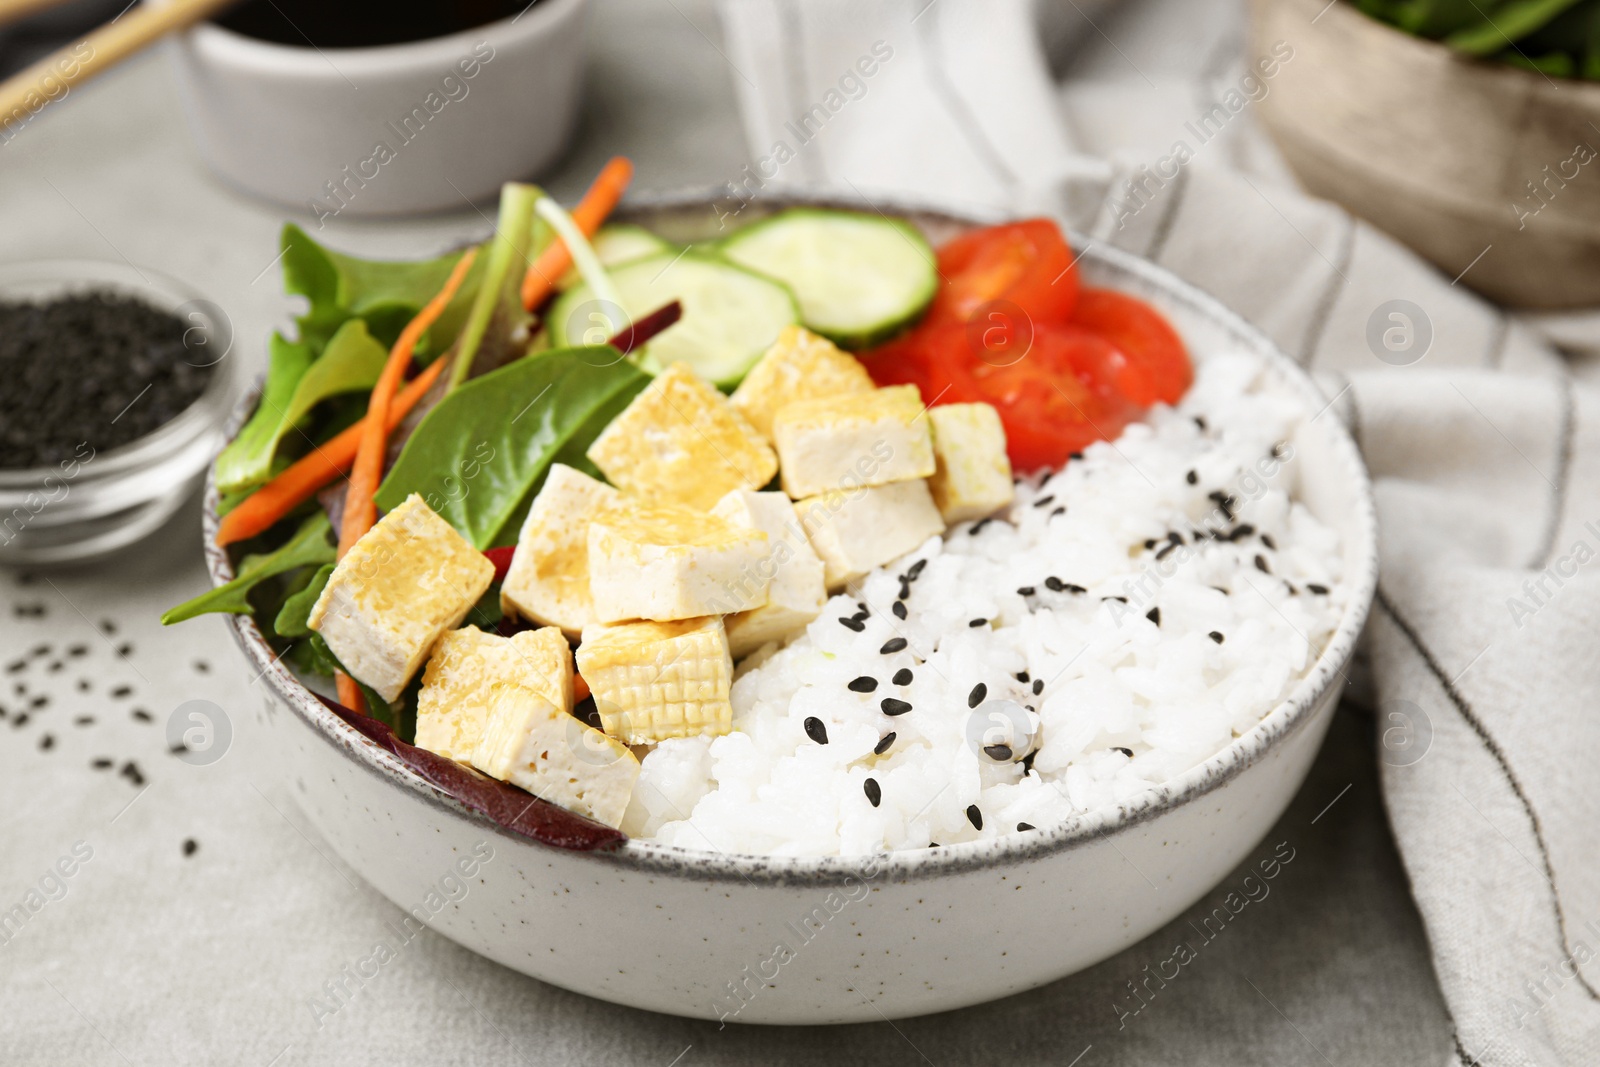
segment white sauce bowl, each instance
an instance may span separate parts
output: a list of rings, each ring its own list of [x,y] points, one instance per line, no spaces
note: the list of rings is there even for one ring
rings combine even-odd
[[[248,192],[317,216],[398,214],[464,207],[465,201],[490,198],[504,181],[534,177],[557,160],[570,138],[580,102],[587,0],[540,0],[522,14],[459,33],[410,43],[355,49],[323,49],[275,44],[204,22],[173,40],[170,51],[193,134],[207,163],[221,178]]]

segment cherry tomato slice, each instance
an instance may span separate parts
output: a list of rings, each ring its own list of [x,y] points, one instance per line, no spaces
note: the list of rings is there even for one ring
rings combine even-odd
[[[1011,305],[1036,324],[1067,322],[1073,313],[1080,284],[1073,256],[1057,224],[1047,219],[1033,219],[966,232],[943,245],[937,253],[937,264],[943,283],[924,320],[931,323],[969,320],[986,305],[998,302]]]
[[[1112,371],[1111,379],[1119,391],[1133,402],[1145,406],[1158,402],[1176,404],[1192,382],[1192,368],[1183,342],[1161,314],[1141,300],[1113,290],[1085,288],[1080,291],[1072,319],[1073,323],[1106,339],[1123,357],[1121,364]]]
[[[916,384],[929,404],[979,401],[994,405],[1006,430],[1008,452],[1014,467],[1023,472],[1058,466],[1093,441],[1116,437],[1128,422],[1138,417],[1140,409],[1118,394],[1108,380],[1119,354],[1108,341],[1073,325],[1035,324],[1025,346],[1019,340],[993,349],[974,343],[973,323],[946,323],[926,326],[870,354],[864,361],[877,384]]]

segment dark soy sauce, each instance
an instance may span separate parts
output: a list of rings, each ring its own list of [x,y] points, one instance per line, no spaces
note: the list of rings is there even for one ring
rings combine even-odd
[[[480,26],[515,15],[532,5],[526,0],[391,0],[245,0],[216,18],[217,24],[243,35],[282,45],[326,49],[356,48],[397,44],[443,36]]]

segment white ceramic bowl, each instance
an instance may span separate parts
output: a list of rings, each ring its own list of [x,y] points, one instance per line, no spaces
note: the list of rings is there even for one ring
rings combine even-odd
[[[1293,442],[1301,500],[1343,538],[1350,605],[1325,652],[1287,700],[1229,748],[1177,779],[1113,809],[999,840],[885,854],[874,861],[723,855],[631,841],[612,851],[576,852],[544,846],[506,832],[432,787],[325,708],[280,662],[248,617],[229,617],[252,674],[260,674],[259,743],[272,749],[298,805],[342,857],[384,895],[446,936],[517,971],[602,999],[679,1015],[786,1024],[873,1021],[961,1007],[1029,989],[1092,965],[1141,939],[1178,915],[1246,857],[1281,814],[1303,780],[1329,724],[1376,582],[1376,527],[1368,478],[1356,448],[1336,418],[1325,415],[1305,424]],[[1166,312],[1200,358],[1222,347],[1254,353],[1315,413],[1326,404],[1313,382],[1263,335],[1207,296],[1144,261],[1096,244],[1079,261],[1087,281],[1140,295]],[[681,239],[715,232],[715,217],[704,196],[632,207],[623,215]],[[439,898],[439,880],[475,851],[491,853],[453,904]],[[886,206],[941,239],[970,223],[947,214]],[[232,575],[225,553],[212,547],[207,560],[216,582]],[[214,492],[207,507],[206,545],[214,534]]]
[[[191,128],[205,160],[225,180],[251,193],[313,213],[319,220],[335,215],[381,215],[444,209],[491,196],[504,181],[533,177],[554,162],[569,140],[579,104],[584,53],[583,34],[588,0],[540,0],[522,14],[459,33],[411,43],[356,49],[322,49],[287,46],[247,37],[207,22],[174,39],[171,54]]]

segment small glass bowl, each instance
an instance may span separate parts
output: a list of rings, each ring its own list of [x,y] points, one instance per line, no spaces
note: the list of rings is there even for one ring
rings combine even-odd
[[[107,291],[135,298],[171,313],[189,325],[183,341],[196,365],[214,365],[213,377],[201,396],[175,418],[145,436],[112,449],[96,449],[92,440],[79,445],[76,457],[43,467],[0,469],[0,564],[24,566],[81,562],[99,558],[137,542],[157,530],[199,488],[206,468],[225,442],[225,426],[234,397],[237,357],[230,358],[232,327],[223,310],[179,281],[151,270],[122,263],[60,260],[0,264],[0,302],[42,301],[81,291]]]

